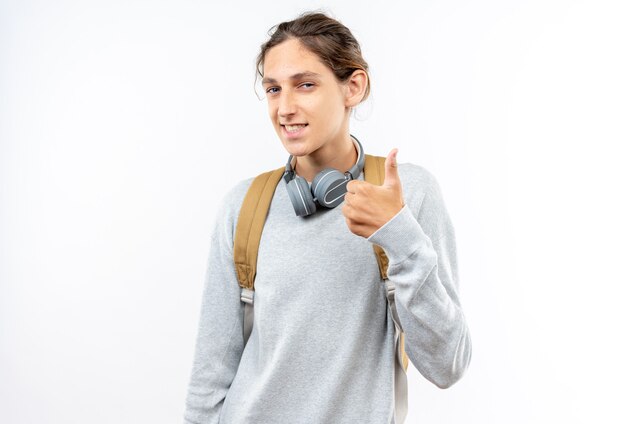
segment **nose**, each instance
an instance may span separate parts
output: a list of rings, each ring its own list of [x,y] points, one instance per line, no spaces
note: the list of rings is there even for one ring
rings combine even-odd
[[[280,117],[284,117],[295,114],[296,110],[296,100],[294,96],[290,90],[283,90],[280,94],[278,101],[278,113]]]

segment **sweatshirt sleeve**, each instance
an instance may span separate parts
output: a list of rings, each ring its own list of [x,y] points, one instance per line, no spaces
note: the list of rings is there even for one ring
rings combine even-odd
[[[400,212],[368,238],[370,242],[380,245],[385,251],[389,259],[388,278],[394,283],[397,313],[405,335],[405,350],[410,360],[423,376],[440,388],[448,388],[460,379],[469,365],[471,357],[471,339],[467,323],[460,305],[457,270],[455,236],[453,227],[444,204],[440,188],[434,176],[427,174],[423,197],[412,202],[413,208],[407,203]]]
[[[233,203],[237,203],[232,191],[223,201],[211,235],[209,255],[206,268],[193,366],[188,387],[184,420],[184,424],[217,424],[224,400],[237,371],[244,347],[242,331],[243,319],[243,311],[238,282],[235,274],[233,258],[233,241],[235,224]]]

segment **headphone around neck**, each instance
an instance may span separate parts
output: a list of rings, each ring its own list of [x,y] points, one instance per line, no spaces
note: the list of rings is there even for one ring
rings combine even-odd
[[[347,190],[346,186],[349,181],[358,178],[364,167],[365,155],[361,144],[357,138],[350,134],[357,149],[358,153],[357,162],[347,171],[343,173],[336,169],[332,168],[326,168],[318,173],[314,178],[310,187],[306,179],[297,175],[294,171],[292,165],[293,155],[290,155],[286,165],[283,177],[286,183],[286,187],[291,201],[297,216],[306,216],[314,214],[317,210],[316,203],[326,208],[333,208],[339,205],[344,199]]]

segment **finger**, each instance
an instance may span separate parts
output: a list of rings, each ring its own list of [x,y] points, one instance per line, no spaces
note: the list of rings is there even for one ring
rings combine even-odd
[[[383,184],[385,186],[395,186],[400,185],[400,178],[398,172],[397,157],[398,149],[394,148],[388,155],[385,161],[385,178]]]
[[[346,185],[347,192],[354,193],[356,194],[359,190],[361,188],[366,185],[369,185],[369,183],[365,181],[357,180],[350,180]]]

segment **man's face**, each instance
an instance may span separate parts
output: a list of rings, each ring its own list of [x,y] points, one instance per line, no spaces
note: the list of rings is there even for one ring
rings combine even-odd
[[[289,39],[270,49],[265,56],[263,86],[267,96],[269,116],[279,137],[287,151],[294,156],[308,155],[325,146],[337,146],[341,141],[341,136],[347,132],[348,114],[345,102],[347,90],[346,86],[339,83],[330,69],[314,54],[309,51],[296,39]],[[304,128],[289,128],[292,125],[305,124]]]

